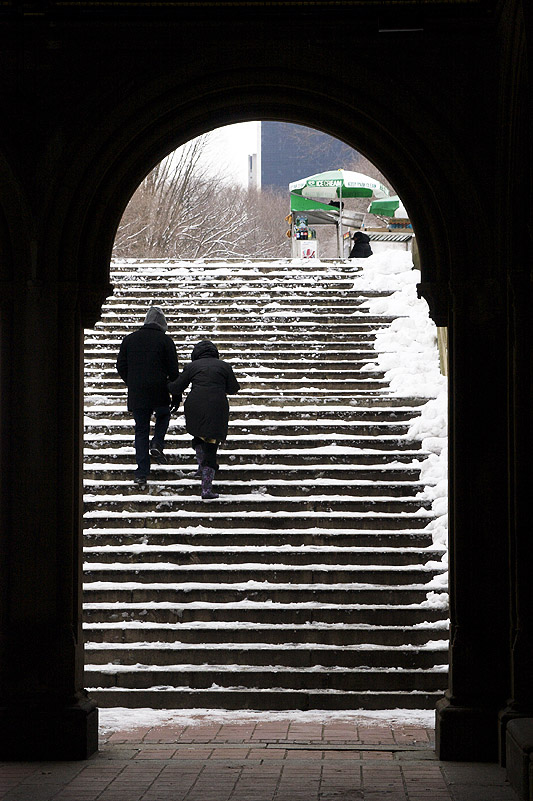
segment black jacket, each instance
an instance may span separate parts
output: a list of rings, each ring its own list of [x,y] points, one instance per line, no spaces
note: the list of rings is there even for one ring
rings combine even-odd
[[[218,351],[212,343],[206,340],[197,344],[193,350],[192,361],[184,369],[178,378],[167,386],[173,396],[181,396],[187,385],[192,384],[192,388],[188,395],[184,405],[186,431],[193,436],[222,441],[227,438],[229,414],[228,394],[236,394],[240,388],[231,366],[218,358]]]
[[[349,255],[349,258],[365,258],[371,256],[373,253],[370,246],[370,238],[365,234],[357,231],[353,238],[354,243]]]
[[[128,410],[153,408],[168,405],[170,400],[167,384],[168,380],[173,380],[179,375],[179,368],[175,345],[170,337],[155,323],[149,323],[125,337],[121,344],[116,365],[119,374],[128,387]]]

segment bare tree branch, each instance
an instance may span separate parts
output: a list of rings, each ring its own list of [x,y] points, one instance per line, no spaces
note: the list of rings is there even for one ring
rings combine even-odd
[[[133,196],[123,216],[116,238],[114,252],[115,257],[189,258],[210,257],[285,257],[289,255],[289,243],[285,235],[288,200],[285,193],[251,190],[226,184],[221,177],[207,175],[207,170],[200,167],[201,158],[205,153],[207,137],[200,137],[181,148],[159,164],[146,177]]]

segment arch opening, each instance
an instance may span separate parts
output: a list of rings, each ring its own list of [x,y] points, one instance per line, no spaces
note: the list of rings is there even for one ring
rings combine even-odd
[[[194,138],[221,126],[258,119],[290,123],[321,131],[356,149],[385,175],[404,201],[416,230],[424,295],[430,305],[432,317],[444,326],[447,315],[447,296],[442,289],[448,281],[450,238],[454,228],[446,223],[447,203],[456,197],[456,183],[444,168],[444,160],[434,160],[417,132],[423,128],[423,120],[413,130],[408,120],[393,118],[388,108],[374,97],[360,97],[357,109],[330,93],[328,109],[323,108],[323,99],[318,84],[314,92],[304,91],[288,102],[284,80],[275,81],[269,86],[257,85],[252,89],[240,86],[208,91],[198,85],[201,109],[188,98],[189,89],[176,97],[174,109],[161,114],[155,98],[152,105],[143,110],[139,124],[142,134],[125,132],[126,144],[118,159],[115,144],[111,153],[103,153],[105,179],[94,189],[100,198],[105,198],[106,215],[98,209],[85,211],[77,226],[86,245],[80,248],[80,267],[85,275],[105,284],[117,229],[130,199],[149,171],[172,151]],[[460,158],[453,152],[457,181],[461,178]],[[466,212],[476,226],[475,210],[471,208]],[[93,173],[101,177],[103,171],[91,169],[88,181]],[[442,141],[442,152],[450,148],[450,143]]]
[[[204,299],[202,303],[205,303],[206,296],[209,295],[208,304],[214,299],[223,301],[221,287],[227,287],[231,283],[226,273],[230,272],[227,268],[220,270],[220,264],[213,263],[210,267],[205,264],[199,268],[193,263],[185,261],[180,265],[179,260],[172,257],[165,259],[164,257],[157,257],[134,267],[131,262],[118,265],[118,271],[123,273],[124,280],[120,282],[119,294],[117,298],[117,302],[114,307],[108,307],[108,320],[103,323],[109,322],[109,311],[112,314],[111,320],[117,332],[126,333],[127,328],[122,329],[120,316],[125,312],[126,316],[131,311],[131,305],[134,296],[130,292],[135,287],[135,277],[139,278],[141,286],[144,283],[145,288],[148,290],[143,296],[148,306],[154,299],[159,300],[167,309],[168,303],[165,305],[165,300],[176,304],[176,314],[170,314],[171,334],[179,339],[179,353],[181,363],[187,356],[184,349],[187,344],[192,344],[192,340],[207,337],[213,329],[225,342],[223,341],[227,353],[228,343],[227,331],[224,330],[224,326],[220,324],[220,317],[223,306],[216,305],[216,313],[208,316],[209,324],[202,319],[199,326],[193,323],[189,326],[189,331],[185,331],[186,325],[183,324],[183,320],[180,320],[180,316],[183,318],[191,318],[195,315],[190,313],[195,311],[194,307],[198,305],[198,298],[201,297]],[[275,310],[280,308],[280,299],[284,294],[287,294],[286,276],[291,273],[291,268],[286,265],[277,264],[275,262],[268,262],[262,269],[258,264],[250,264],[242,267],[241,271],[243,274],[239,275],[239,268],[232,265],[233,276],[242,291],[243,284],[247,293],[244,301],[241,298],[235,302],[234,300],[229,302],[230,306],[233,306],[234,313],[240,318],[241,322],[234,323],[238,329],[240,323],[242,325],[242,319],[248,317],[252,323],[252,329],[257,331],[265,327],[265,323],[268,324],[268,318],[279,320],[279,313]],[[402,403],[393,404],[393,412],[390,420],[385,420],[382,413],[387,404],[382,397],[378,398],[377,392],[373,394],[371,390],[364,398],[362,405],[366,414],[359,420],[353,419],[347,422],[347,417],[349,416],[349,408],[341,410],[338,420],[344,420],[344,423],[338,422],[333,428],[334,435],[330,442],[337,446],[338,429],[337,428],[338,425],[341,429],[343,425],[347,429],[344,431],[344,439],[353,439],[354,431],[366,426],[367,431],[356,445],[356,449],[364,451],[365,445],[368,446],[372,442],[372,436],[383,436],[383,424],[393,427],[396,425],[396,433],[401,429],[401,433],[398,435],[400,439],[408,434],[409,426],[402,426],[409,418],[409,411],[402,407]],[[265,426],[271,425],[274,421],[275,425],[272,427],[277,428],[281,433],[278,434],[282,441],[284,436],[290,440],[290,446],[294,447],[295,432],[300,431],[300,435],[308,446],[310,440],[314,437],[317,439],[324,435],[324,430],[320,431],[320,424],[317,431],[310,432],[312,425],[309,421],[317,417],[317,408],[313,406],[316,400],[307,388],[303,394],[298,397],[294,396],[294,382],[291,384],[291,377],[288,382],[288,389],[284,388],[277,393],[281,398],[281,404],[276,404],[276,412],[283,411],[285,398],[291,404],[293,413],[298,411],[300,419],[297,425],[293,425],[293,432],[283,434],[284,427],[290,426],[289,421],[284,421],[278,415],[275,420],[270,422],[267,415]],[[268,556],[272,557],[273,550],[278,548],[280,543],[293,548],[293,557],[296,554],[305,550],[305,546],[311,544],[309,540],[306,544],[305,537],[302,537],[302,531],[296,526],[291,535],[297,544],[282,543],[279,536],[288,525],[289,513],[296,510],[296,516],[298,513],[298,503],[307,508],[311,508],[309,503],[311,499],[315,514],[329,510],[328,504],[335,504],[335,493],[333,492],[333,501],[323,500],[313,502],[311,497],[314,490],[316,495],[316,487],[314,489],[309,481],[313,482],[313,478],[304,479],[307,481],[307,485],[304,483],[304,492],[300,496],[299,502],[292,505],[288,504],[286,509],[278,509],[280,497],[284,497],[283,492],[276,497],[275,494],[272,497],[268,498],[266,507],[262,516],[279,515],[280,513],[287,518],[287,522],[281,526],[275,526],[278,539],[272,538],[273,545],[269,552],[268,547],[262,555],[263,560]],[[415,637],[416,642],[407,643],[407,646],[423,645],[420,635],[424,636],[424,633],[429,636],[431,631],[431,639],[435,637],[435,631],[439,628],[436,625],[440,617],[442,617],[439,610],[442,610],[442,602],[439,607],[439,601],[434,600],[442,589],[442,583],[440,587],[436,584],[429,588],[425,595],[426,597],[422,600],[421,617],[409,626],[414,631],[416,628],[419,633]],[[163,493],[157,501],[157,507],[166,504],[171,513],[172,505],[177,505],[178,509],[184,504],[183,496],[178,495],[184,486],[190,486],[190,476],[185,468],[188,458],[184,457],[177,467],[178,480],[167,477],[172,473],[172,469],[169,472],[165,466],[159,465],[157,467],[161,473],[167,471],[168,475],[165,477],[158,476],[158,491]],[[322,275],[319,275],[318,281],[324,283],[323,293],[326,297],[331,289],[335,296],[335,303],[341,304],[345,301],[347,293],[349,297],[353,286],[352,264],[347,271],[343,267],[327,264]],[[328,336],[333,338],[334,345],[336,341],[340,349],[341,357],[337,354],[337,362],[334,371],[328,375],[328,364],[326,363],[325,375],[319,380],[322,382],[325,380],[331,382],[332,391],[337,395],[337,402],[346,406],[348,394],[347,390],[338,388],[342,386],[342,382],[348,378],[346,374],[342,375],[349,362],[352,366],[355,363],[351,361],[351,351],[345,347],[349,340],[343,342],[341,340],[335,340],[335,334],[327,333],[327,323],[322,323],[322,327],[326,333],[326,341]],[[290,349],[295,346],[290,337],[291,330],[301,319],[302,309],[300,307],[295,311],[294,308],[291,310],[287,308],[282,311],[286,315],[288,326],[275,326],[269,333],[279,334],[281,332],[281,340],[284,345],[282,356],[273,357],[279,368],[279,362],[290,358],[289,354]],[[164,542],[165,533],[154,536],[154,532],[149,530],[149,525],[140,537],[148,540],[144,544],[144,557],[153,556],[161,561],[164,555],[167,557],[172,552],[172,559],[175,559],[175,552]],[[364,373],[363,381],[370,381],[372,378],[372,366],[376,374],[380,372],[379,360],[384,358],[384,363],[387,363],[387,348],[390,348],[390,339],[382,345],[382,352],[374,351],[371,357],[368,353],[365,354],[357,353],[357,358],[362,358],[366,367],[366,373]],[[393,509],[390,514],[394,514],[394,509],[400,509],[403,503],[397,490],[404,489],[399,486],[402,481],[406,480],[408,469],[401,466],[397,474],[387,478],[389,485],[395,485],[391,490],[396,500],[389,499],[388,503]],[[366,509],[371,510],[378,507],[382,512],[385,507],[381,499],[370,496],[364,500],[364,491],[361,498],[353,495],[349,499],[352,509],[360,512],[366,504]],[[363,298],[363,306],[366,304],[367,317],[374,316],[371,311],[375,308],[375,303],[380,300],[382,304],[386,302],[384,297],[368,297],[373,294],[375,296],[386,296],[392,294],[391,292],[381,291],[373,286],[370,292],[367,292],[367,296]],[[120,532],[123,539],[126,542],[126,550],[129,548],[129,553],[134,552],[139,553],[143,551],[142,542],[137,542],[138,536],[130,531],[129,533],[125,529]],[[243,513],[253,517],[254,503],[257,508],[257,491],[253,485],[248,487],[247,493],[245,484],[247,483],[240,478],[241,484],[245,483],[241,489],[243,495],[256,496],[253,501],[251,509],[246,505],[247,501],[243,501]],[[308,274],[307,279],[303,276],[306,268],[293,271],[297,281],[304,286],[304,296],[310,294],[309,290],[313,288],[313,274]],[[364,485],[365,479],[360,476],[365,475],[372,476],[375,481],[379,471],[376,467],[376,462],[372,462],[372,460],[366,462],[363,460],[363,470],[358,477],[359,482]],[[274,294],[266,299],[265,280],[270,285],[269,290],[275,285],[275,278],[276,267],[280,272],[284,272],[284,289],[274,288]],[[380,549],[391,550],[391,537],[393,536],[393,529],[390,528],[390,518],[387,518],[389,512],[385,512],[385,516],[381,518],[384,526],[386,527],[384,543]],[[250,378],[249,372],[253,372],[254,369],[264,370],[264,364],[261,359],[256,359],[252,362],[252,371],[246,367],[246,364],[239,365],[240,374],[244,375],[244,379],[241,377],[241,381],[245,381]],[[367,554],[366,570],[360,565],[359,568],[363,570],[362,576],[370,576],[373,568],[375,574],[373,579],[374,582],[379,581],[380,565],[373,565],[372,561],[368,562],[368,554]],[[165,620],[164,622],[179,628],[179,621],[184,612],[183,602],[177,604],[173,613],[176,616],[170,620]],[[116,411],[112,402],[108,406],[108,409],[97,409],[96,424],[93,429],[101,427],[101,420],[105,414],[112,412],[114,415]],[[246,410],[245,417],[240,421],[240,425],[247,433],[254,428],[254,422],[250,416],[250,409]],[[427,689],[418,698],[419,706],[434,703],[437,696],[437,692],[434,693],[434,698],[432,698],[431,691],[428,692]],[[253,622],[262,634],[268,626],[272,630],[275,626],[272,621],[262,622],[260,619],[249,618],[246,622]],[[125,622],[134,624],[134,612],[136,611],[133,608],[136,603],[143,605],[143,614],[146,600],[144,596],[139,602],[134,601],[130,604],[128,610],[125,609],[123,613],[126,616],[129,615],[132,619]],[[279,572],[287,571],[296,573],[294,565],[276,565],[275,561],[270,567],[273,576],[277,570]],[[425,507],[412,498],[405,498],[405,506],[414,510],[416,505],[420,509],[430,509],[431,503],[426,503]],[[261,396],[253,389],[253,381],[251,390],[248,386],[248,406],[253,407],[254,402],[257,408],[257,401]],[[248,542],[243,545],[243,543],[237,543],[244,554],[248,554],[249,559],[251,554],[256,554],[258,552],[253,549],[258,547]],[[348,458],[344,460],[344,468],[346,473],[346,465],[352,461],[355,463],[356,457],[354,457],[353,449],[348,445],[344,456]],[[318,629],[322,629],[322,633],[327,630],[331,631],[332,620],[315,621]],[[343,621],[343,625],[351,626],[354,632],[366,624],[362,618],[355,622]],[[230,473],[230,477],[227,480],[230,496],[233,497],[232,492],[238,497],[238,493],[235,493],[235,485],[240,481],[238,478],[235,481]],[[262,301],[262,305],[258,311],[251,308],[250,296],[256,295]],[[273,480],[268,478],[269,470],[263,466],[263,471],[259,479],[268,483],[260,488],[263,490]],[[180,290],[183,294],[183,287],[187,287],[183,297],[176,301],[178,285],[172,288],[172,281],[178,279]],[[383,272],[386,274],[387,270],[381,271],[378,269],[374,275],[376,286],[379,286],[383,276]],[[203,542],[199,546],[197,537],[194,539],[198,550],[204,554],[209,550],[209,546]],[[191,624],[189,627],[180,627],[186,632],[187,637],[198,636],[194,633],[194,625]],[[335,292],[335,281],[344,280],[346,286],[340,292]],[[90,626],[92,631],[99,630],[101,620],[94,618]],[[329,479],[330,483],[325,482],[325,486],[331,489],[338,489],[339,485],[334,479]],[[269,388],[270,390],[266,396],[267,405],[272,402],[276,393],[272,392],[272,384]],[[280,493],[280,487],[286,491],[287,486],[283,487],[283,482],[290,485],[291,479],[278,481],[277,491]],[[182,532],[187,530],[187,521],[183,519],[179,523],[180,528],[178,530],[180,536]],[[284,650],[282,647],[279,648],[280,664],[286,658],[287,644]],[[149,515],[151,509],[150,503],[156,499],[149,499],[148,503],[144,501],[143,510]],[[250,343],[240,340],[238,344],[242,352],[245,353],[247,344],[249,349]],[[434,673],[440,673],[441,677],[443,673],[442,662],[435,664]],[[105,700],[107,698],[105,690],[100,693],[99,702],[108,705],[108,701]],[[251,345],[253,350],[258,347],[256,334],[252,336]],[[324,453],[327,453],[327,445],[328,432],[326,433],[326,440],[317,447],[325,449]],[[346,536],[349,536],[348,529],[355,529],[356,525],[351,522],[348,524],[346,532],[344,532]],[[325,358],[330,360],[334,359],[333,351],[335,347],[329,349],[329,354]],[[291,369],[296,369],[295,365],[283,366],[283,372],[291,371]],[[379,317],[381,316],[383,322],[387,315],[383,311],[378,311],[377,314],[379,324]],[[213,632],[208,632],[204,625],[201,627],[206,636],[214,637]],[[343,466],[343,460],[333,457],[333,461],[337,462],[336,467]],[[305,701],[300,700],[298,703],[308,705],[310,693],[307,692]],[[413,476],[410,476],[410,483],[412,485],[409,491],[412,493],[413,487],[416,489],[416,479],[413,484]],[[346,646],[354,648],[354,643],[336,643],[344,648]],[[206,608],[201,613],[204,617],[203,620],[199,619],[193,622],[206,622]],[[315,358],[320,351],[320,347],[317,347],[315,342],[313,345]],[[399,461],[405,465],[408,463],[404,459],[405,454],[399,454]],[[324,689],[323,687],[307,688],[312,691],[314,689],[317,696],[320,694],[318,691]],[[150,617],[150,619],[154,625],[151,628],[157,630],[158,621]],[[406,675],[409,672],[403,664],[398,667]],[[110,481],[113,481],[118,473],[110,471]],[[127,625],[123,627],[123,631],[130,631],[134,629],[134,625],[128,627]],[[245,569],[241,567],[233,567],[234,570],[240,569],[245,577],[247,576]],[[187,551],[187,543],[181,541],[182,551]],[[287,398],[289,389],[293,389],[293,396],[292,399]],[[178,705],[185,702],[183,698],[179,699],[176,696],[176,704]],[[239,458],[238,449],[236,453],[230,455],[231,459]],[[407,563],[403,563],[406,569],[403,572],[406,577],[409,569]],[[364,683],[365,679],[358,676],[355,680],[356,685],[358,681]],[[340,373],[340,382],[333,374],[337,370]],[[302,349],[296,355],[295,361],[302,357]],[[190,295],[190,285],[197,287],[193,291],[193,296]],[[182,438],[182,433],[175,435],[176,442]],[[357,482],[353,478],[346,479],[352,485]],[[323,475],[324,465],[320,466],[318,472]],[[376,398],[376,409],[373,408],[372,398]],[[180,485],[176,496],[176,486],[172,487],[172,483]],[[357,520],[360,525],[366,511],[361,512],[363,517]],[[186,567],[182,567],[183,575],[188,575]],[[438,688],[438,695],[441,695],[444,685]],[[264,522],[259,526],[259,531],[264,531]],[[101,528],[99,531],[99,536],[106,538]],[[96,479],[92,479],[90,486],[94,488]],[[327,542],[328,536],[323,533],[320,535]],[[267,347],[266,357],[272,358],[272,352],[268,353]],[[209,574],[209,568],[213,566],[209,565],[203,569]],[[322,320],[327,320],[331,311],[326,316],[322,315]],[[415,417],[419,409],[411,409]],[[396,401],[402,397],[402,392],[397,394]],[[405,279],[405,270],[398,270],[398,274],[404,274]],[[323,393],[318,389],[317,396],[320,398]],[[178,452],[184,443],[178,442]],[[356,309],[350,310],[349,314],[357,313]],[[294,697],[296,695],[296,687],[292,687]],[[359,651],[364,652],[364,641]],[[192,649],[187,645],[186,649],[188,654]],[[131,654],[126,657],[126,662],[132,658]],[[95,502],[94,508],[98,509],[98,500]],[[142,566],[141,570],[147,570],[146,564]],[[332,570],[339,570],[338,564],[337,567],[332,566]],[[371,687],[364,688],[372,694]],[[89,343],[90,345],[95,345],[95,349],[99,346],[96,343]],[[119,486],[123,482],[123,476],[119,480]],[[376,703],[375,696],[369,701]],[[348,562],[344,562],[345,569],[347,570]],[[233,295],[230,294],[234,299],[235,287],[233,287]],[[407,402],[407,406],[411,404],[412,398]],[[252,444],[254,441],[254,434],[251,435]],[[242,559],[235,564],[242,565]],[[395,623],[389,621],[389,625],[395,626]],[[118,340],[114,343],[115,348],[118,346]],[[134,291],[138,291],[139,281]],[[303,316],[306,315],[305,306],[303,310]],[[419,427],[418,434],[424,429]],[[105,543],[112,548],[111,542]],[[96,651],[101,651],[101,648],[97,646]],[[254,316],[258,314],[258,319],[254,320]],[[357,323],[353,329],[357,332]],[[235,352],[229,356],[235,358]],[[89,552],[96,553],[97,548]],[[309,563],[306,564],[306,569],[309,570]],[[308,366],[311,370],[315,370],[316,368]],[[128,508],[130,512],[132,510],[131,504]],[[133,276],[132,273],[137,272],[137,276]],[[400,298],[396,298],[396,302],[400,302]],[[308,625],[309,621],[304,622],[304,625]],[[329,287],[328,281],[333,281]],[[214,333],[209,338],[215,338]],[[417,526],[420,524],[420,519],[417,521]],[[352,548],[358,547],[352,543]],[[376,614],[375,609],[370,614]],[[424,627],[424,621],[429,625]],[[134,655],[136,653],[135,648],[132,651]],[[308,381],[307,387],[312,386]],[[255,474],[257,475],[259,471],[256,469]],[[317,645],[323,645],[324,643],[317,643]],[[423,549],[422,547],[418,549],[421,552]],[[289,621],[290,626],[294,621]],[[262,493],[268,496],[270,493]],[[362,547],[368,547],[368,543]],[[218,621],[228,623],[229,621]],[[388,434],[385,434],[385,441]],[[356,642],[359,642],[356,635]],[[116,499],[112,502],[116,504]],[[321,504],[325,509],[321,509]],[[111,697],[111,692],[107,693]],[[231,703],[236,703],[234,699]],[[383,282],[380,287],[383,288]],[[300,296],[299,301],[303,299]],[[237,407],[237,413],[240,407]],[[309,431],[306,433],[306,427]],[[294,486],[294,480],[291,480]],[[386,483],[386,480],[380,483]],[[337,529],[333,526],[335,532]],[[330,541],[333,541],[329,535]],[[247,647],[250,648],[250,642]],[[417,649],[423,651],[423,648]],[[255,659],[258,659],[258,656],[255,656]],[[324,703],[323,700],[318,703]],[[343,558],[347,555],[344,553]],[[442,402],[440,406],[442,410]],[[381,433],[379,429],[381,425]],[[337,475],[341,474],[337,471]],[[100,511],[104,508],[100,507]],[[89,530],[89,538],[90,538],[90,530]],[[226,304],[229,301],[226,299]],[[242,438],[245,441],[246,437]],[[98,516],[101,521],[101,516]],[[264,568],[267,565],[264,563]],[[248,578],[248,581],[253,580]],[[288,583],[291,583],[289,578]],[[358,303],[361,301],[360,297]],[[154,703],[153,700],[149,702]],[[361,366],[359,363],[358,368]],[[244,419],[246,422],[243,424]],[[99,601],[94,604],[100,603]],[[331,431],[329,435],[331,437]],[[235,525],[235,519],[233,523]],[[429,541],[431,541],[431,535]]]
[[[289,189],[289,183],[307,176],[347,170],[372,180],[379,191],[380,184],[388,194],[394,196],[394,190],[375,166],[359,152],[321,131],[300,125],[271,121],[234,124],[205,134],[172,152],[150,172],[138,186],[127,206],[118,227],[113,252],[114,258],[184,258],[257,257],[284,258],[297,254],[290,241],[294,234],[290,229],[293,199],[299,200]],[[388,219],[380,214],[378,208],[371,214],[372,191],[361,188],[355,197],[355,190],[341,188],[333,191],[325,188],[322,199],[313,189],[315,216],[311,215],[312,237],[320,240],[320,252],[323,257],[348,256],[351,248],[347,241],[341,255],[335,214],[340,204],[347,213],[341,227],[348,242],[357,227],[382,231],[403,229],[412,234],[412,226],[400,201],[391,204],[392,212]],[[298,206],[306,203],[304,196]]]

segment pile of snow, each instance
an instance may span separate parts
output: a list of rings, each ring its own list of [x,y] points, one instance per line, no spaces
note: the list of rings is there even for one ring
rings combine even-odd
[[[421,407],[421,415],[411,421],[407,438],[421,440],[423,449],[431,455],[421,465],[421,480],[425,486],[425,493],[432,501],[432,511],[435,517],[428,525],[435,547],[446,548],[448,536],[447,523],[447,378],[441,374],[437,342],[437,329],[430,317],[427,302],[417,297],[416,285],[421,281],[420,270],[414,269],[410,251],[386,250],[360,261],[364,269],[355,277],[354,288],[367,290],[392,291],[389,296],[371,299],[363,305],[374,315],[397,316],[391,325],[378,332],[375,342],[376,360],[364,369],[382,369],[395,395],[402,396],[414,396],[428,398],[428,402]],[[447,576],[445,572],[439,579],[443,588],[447,586]],[[442,561],[447,565],[447,552]]]
[[[357,725],[371,726],[396,725],[412,725],[430,727],[434,725],[434,710],[424,710],[399,709],[372,711],[358,710],[320,711],[302,711],[298,710],[275,712],[238,711],[218,709],[158,710],[147,708],[130,709],[121,707],[114,708],[100,708],[99,713],[99,724],[100,734],[107,735],[117,731],[130,731],[140,728],[169,726],[167,727],[196,726],[208,723],[230,724],[241,723],[260,723],[276,721],[288,721],[302,723],[316,723],[347,722]]]

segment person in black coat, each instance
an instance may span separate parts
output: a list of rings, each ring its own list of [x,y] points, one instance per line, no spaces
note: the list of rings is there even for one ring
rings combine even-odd
[[[135,421],[135,447],[137,467],[134,481],[140,486],[145,486],[151,465],[150,455],[162,461],[166,461],[163,451],[165,438],[170,420],[170,398],[166,383],[179,375],[179,368],[175,345],[170,337],[166,335],[167,323],[163,312],[158,306],[151,306],[147,313],[142,327],[124,338],[121,344],[116,364],[117,371],[128,387],[127,408],[131,411]],[[155,426],[153,439],[149,447],[150,419],[155,412]]]
[[[196,452],[198,463],[198,473],[202,480],[202,499],[215,499],[219,495],[213,492],[212,483],[217,468],[216,457],[219,444],[226,439],[228,430],[229,410],[227,395],[236,394],[240,388],[231,366],[220,359],[218,349],[210,340],[203,340],[194,346],[190,363],[185,367],[177,379],[169,383],[168,388],[173,397],[172,411],[177,408],[186,387],[192,384],[192,388],[187,397],[184,406],[186,430],[193,438],[192,445]]]
[[[368,235],[360,231],[354,233],[352,238],[354,243],[350,252],[349,258],[365,258],[371,256],[373,253],[370,246],[370,239]]]

